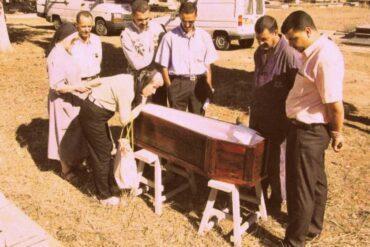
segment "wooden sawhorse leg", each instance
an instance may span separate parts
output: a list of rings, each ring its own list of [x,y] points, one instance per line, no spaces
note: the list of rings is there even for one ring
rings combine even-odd
[[[234,246],[238,247],[242,245],[242,236],[255,221],[260,218],[264,220],[267,218],[266,209],[263,194],[261,190],[261,184],[259,183],[255,186],[256,192],[256,196],[245,195],[239,193],[239,188],[232,184],[219,181],[215,180],[210,180],[208,185],[211,189],[205,209],[203,213],[202,219],[199,227],[198,234],[203,235],[206,231],[211,230],[215,223],[209,220],[215,216],[218,221],[227,218],[233,220],[233,235],[230,240],[234,242]],[[230,194],[231,198],[232,210],[232,216],[227,212],[230,210],[220,210],[214,208],[215,201],[219,190]],[[255,214],[250,214],[247,218],[243,224],[240,212],[240,200],[248,201],[254,203],[258,205],[259,209]]]
[[[190,187],[194,187],[196,189],[192,173],[189,173],[184,170],[174,166],[163,166],[160,161],[159,156],[145,149],[140,150],[135,152],[135,157],[138,161],[138,174],[139,182],[145,186],[135,189],[135,195],[139,195],[149,190],[149,187],[154,189],[154,207],[156,215],[161,215],[162,213],[163,202],[183,191]],[[165,194],[163,194],[164,189],[162,175],[162,170],[168,171],[186,178],[188,182],[180,185],[180,186]],[[143,172],[146,164],[154,167],[154,181],[144,177]]]

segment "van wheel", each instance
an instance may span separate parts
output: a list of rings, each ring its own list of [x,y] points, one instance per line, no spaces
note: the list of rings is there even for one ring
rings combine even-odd
[[[62,23],[62,22],[59,16],[55,16],[54,18],[53,16],[53,22],[52,22],[54,26],[55,30],[58,30],[60,27]]]
[[[221,50],[228,50],[230,47],[230,41],[228,35],[224,33],[219,33],[215,35],[214,42],[216,49]]]
[[[100,36],[104,36],[108,34],[108,29],[106,23],[103,19],[97,19],[95,23],[95,30],[96,34],[98,34]]]
[[[254,39],[243,39],[239,40],[239,43],[240,47],[244,48],[248,48],[252,47],[253,43],[254,43]]]

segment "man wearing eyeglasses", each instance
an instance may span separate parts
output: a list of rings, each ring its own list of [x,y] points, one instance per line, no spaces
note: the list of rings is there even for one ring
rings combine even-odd
[[[167,88],[168,99],[171,107],[185,112],[187,108],[191,112],[201,115],[204,113],[203,109],[203,105],[207,97],[209,97],[213,94],[212,79],[210,65],[216,61],[218,57],[217,53],[213,44],[211,36],[205,31],[194,26],[197,16],[197,11],[196,4],[191,2],[186,2],[181,4],[179,12],[181,24],[170,32],[166,33],[161,42],[156,57],[155,62],[162,66],[162,73],[165,84]]]
[[[145,69],[154,65],[153,61],[159,44],[160,39],[164,33],[164,29],[158,24],[150,21],[150,12],[148,2],[144,0],[137,0],[132,3],[132,22],[121,34],[121,42],[124,54],[128,63],[128,72],[134,75],[135,79],[135,88],[142,88],[137,84],[142,82],[140,79]],[[166,91],[164,87],[158,89],[152,99],[153,103],[157,103],[163,105],[167,105]],[[136,98],[134,100],[134,104],[140,103],[142,99]]]

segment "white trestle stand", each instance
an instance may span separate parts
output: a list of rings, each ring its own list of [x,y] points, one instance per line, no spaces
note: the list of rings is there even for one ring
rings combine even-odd
[[[267,218],[266,208],[264,198],[261,188],[261,184],[259,182],[255,187],[255,196],[248,195],[239,193],[239,189],[236,185],[228,183],[215,180],[209,180],[208,185],[211,189],[205,209],[203,213],[202,219],[199,227],[198,234],[202,236],[205,232],[210,230],[214,226],[214,222],[209,220],[213,217],[216,217],[218,222],[226,218],[233,220],[233,236],[231,237],[231,241],[234,242],[234,246],[242,246],[242,234],[246,232],[251,225],[260,218],[265,221]],[[221,210],[214,208],[215,200],[216,200],[218,191],[222,191],[230,194],[231,198],[232,208],[232,216],[229,212],[231,210],[228,208]],[[246,220],[243,224],[240,212],[240,200],[247,201],[258,205],[258,211],[248,215]]]
[[[148,191],[149,187],[154,188],[154,208],[157,215],[162,215],[162,204],[167,200],[190,187],[193,194],[197,193],[196,192],[196,187],[193,173],[192,171],[188,171],[172,163],[165,165],[161,164],[159,156],[145,149],[140,150],[135,152],[135,157],[138,161],[138,175],[140,180],[140,184],[145,186],[139,186],[135,194],[138,195],[142,194]],[[163,182],[162,175],[162,171],[164,171],[184,177],[187,181],[171,191],[170,191],[163,195],[164,187]],[[145,165],[150,165],[148,166],[154,167],[154,181],[144,177],[143,174]]]

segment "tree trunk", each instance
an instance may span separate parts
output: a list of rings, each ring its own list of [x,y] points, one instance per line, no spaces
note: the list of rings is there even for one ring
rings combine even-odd
[[[2,1],[0,0],[0,52],[4,52],[12,50],[12,47],[10,42],[6,24],[5,19],[5,14]]]

